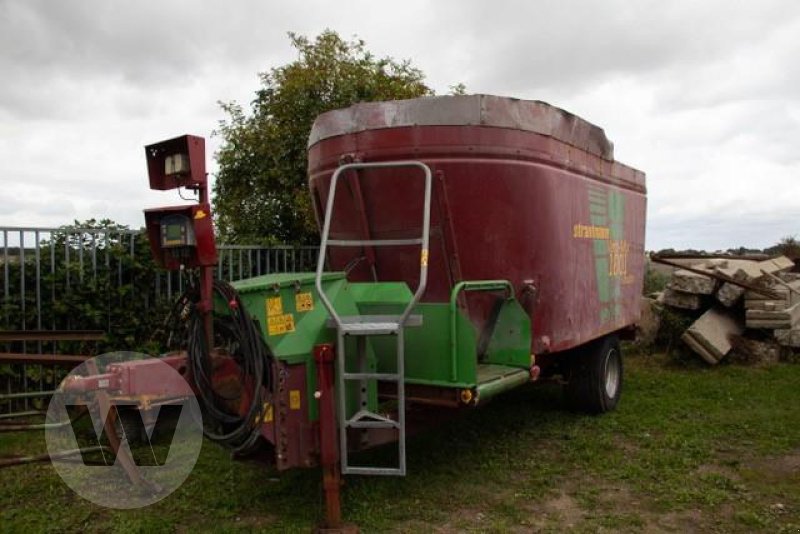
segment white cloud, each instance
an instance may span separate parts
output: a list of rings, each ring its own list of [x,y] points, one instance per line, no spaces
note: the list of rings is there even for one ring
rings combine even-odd
[[[257,73],[293,59],[286,31],[314,35],[328,26],[346,37],[358,34],[375,54],[412,59],[439,93],[462,81],[470,91],[542,99],[576,113],[603,127],[615,144],[617,158],[648,173],[649,197],[648,246],[654,248],[765,246],[794,231],[800,157],[796,149],[800,126],[800,5],[789,1],[736,2],[578,1],[496,2],[411,0],[399,6],[358,0],[350,3],[245,1],[202,5],[188,0],[136,2],[60,2],[0,0],[0,160],[2,225],[61,225],[75,218],[108,217],[139,227],[143,207],[179,201],[175,194],[147,191],[143,145],[185,132],[208,137],[223,115],[215,102],[237,100],[247,105],[258,85]],[[212,154],[218,141],[210,138],[207,151]]]

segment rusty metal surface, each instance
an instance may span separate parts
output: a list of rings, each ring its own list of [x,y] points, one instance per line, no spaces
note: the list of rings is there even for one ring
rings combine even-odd
[[[73,367],[83,362],[92,356],[84,355],[48,354],[24,353],[0,353],[0,363],[17,364],[35,364],[50,365],[62,367]]]
[[[147,163],[150,188],[154,190],[167,190],[182,187],[192,188],[205,187],[207,182],[205,150],[205,138],[192,135],[183,135],[178,137],[149,145],[145,147],[145,154]],[[190,172],[176,175],[167,175],[165,171],[165,159],[174,154],[185,154],[189,161]]]
[[[336,395],[334,383],[334,347],[328,344],[314,346],[314,358],[316,366],[316,372],[317,390],[315,396],[319,405],[319,421],[317,426],[319,435],[320,458],[323,474],[323,489],[325,500],[325,523],[323,527],[329,529],[336,529],[341,527],[342,520],[341,513],[341,470],[340,466],[337,434],[338,426],[336,415]]]
[[[309,149],[309,182],[318,216],[325,204],[331,174],[343,157],[361,161],[386,161],[411,158],[429,164],[438,179],[432,206],[428,288],[422,302],[447,302],[457,276],[462,280],[508,279],[518,292],[531,283],[537,290],[533,326],[532,353],[559,352],[629,326],[639,320],[644,260],[644,235],[646,204],[645,176],[642,172],[532,131],[482,126],[409,126],[367,130],[326,138]],[[418,232],[420,187],[403,171],[383,170],[380,179],[361,178],[360,188],[372,237],[376,239],[401,238]],[[401,280],[416,286],[419,254],[413,249],[376,250],[375,267],[379,280]],[[331,234],[336,239],[363,239],[354,197],[343,186],[335,203],[339,208]],[[471,318],[478,329],[487,319],[491,304],[471,295],[466,305]],[[342,269],[362,251],[341,249],[328,254],[332,269]],[[372,281],[373,274],[362,261],[347,276],[354,281]]]
[[[317,423],[310,422],[307,389],[307,380],[315,380],[314,370],[303,364],[290,365],[280,361],[274,363],[273,372],[276,379],[276,387],[274,393],[267,392],[260,421],[261,426],[260,431],[261,437],[269,446],[264,448],[263,453],[260,459],[282,470],[298,467],[312,467],[319,463],[319,444]],[[235,360],[217,348],[213,360],[213,371],[212,387],[217,394],[225,397],[227,409],[232,413],[244,414],[251,401],[252,388],[249,381],[241,382],[241,372]]]
[[[98,330],[0,330],[0,342],[19,341],[99,341],[105,339],[105,332]]]
[[[305,364],[289,365],[279,361],[276,397],[272,397],[274,402],[274,432],[276,459],[276,467],[281,470],[297,467],[311,467],[318,464],[319,443],[316,429],[309,420],[307,396],[307,374],[309,369]],[[263,430],[268,431],[269,427]]]
[[[541,101],[526,100],[488,95],[451,95],[382,102],[360,103],[345,109],[330,111],[321,115],[315,120],[309,139],[309,147],[326,138],[370,130],[415,126],[483,126],[521,130],[550,137],[609,161],[614,159],[613,145],[606,137],[602,129],[564,110]]]
[[[95,398],[100,414],[110,414],[105,418],[104,427],[105,434],[116,458],[116,462],[122,467],[131,483],[135,485],[153,490],[154,486],[142,477],[130,453],[130,448],[121,448],[121,439],[117,432],[117,428],[115,422],[119,415],[116,406],[113,405],[107,392],[103,390],[98,390],[95,394]],[[85,363],[87,371],[93,374],[98,374],[98,369],[94,360],[90,360]]]

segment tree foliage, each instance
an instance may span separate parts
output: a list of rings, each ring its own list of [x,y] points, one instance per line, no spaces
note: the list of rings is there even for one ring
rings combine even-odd
[[[377,58],[370,53],[362,40],[346,41],[333,31],[327,30],[313,39],[292,33],[288,35],[299,56],[296,60],[261,74],[261,87],[256,93],[249,112],[236,102],[220,104],[229,117],[221,122],[216,133],[221,137],[221,146],[216,155],[219,167],[214,188],[214,200],[219,234],[228,243],[316,243],[317,235],[307,185],[307,141],[314,119],[321,113],[360,102],[411,98],[433,93],[425,84],[423,73],[406,61],[397,61],[389,57]]]
[[[784,255],[794,260],[800,259],[800,242],[796,237],[796,236],[784,236],[777,244],[765,251],[766,252],[773,255]]]
[[[53,349],[61,353],[101,353],[112,350],[131,350],[155,353],[162,348],[152,337],[161,325],[169,304],[166,294],[156,281],[160,275],[165,282],[166,273],[160,273],[151,257],[148,240],[144,232],[130,232],[128,228],[107,220],[99,221],[93,219],[64,226],[38,243],[38,261],[31,247],[23,257],[5,264],[0,275],[9,293],[2,298],[0,328],[10,330],[58,329],[63,330],[101,330],[106,333],[106,340],[99,342],[69,342],[45,343],[44,353]],[[36,346],[30,345],[27,350],[36,352]],[[21,352],[22,346],[11,348]]]

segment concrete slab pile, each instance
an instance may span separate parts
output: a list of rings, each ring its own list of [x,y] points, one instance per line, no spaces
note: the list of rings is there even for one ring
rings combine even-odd
[[[683,334],[680,339],[694,352],[710,364],[717,364],[733,350],[742,356],[741,361],[768,363],[775,360],[782,347],[800,348],[800,274],[790,272],[795,263],[784,255],[775,258],[760,260],[732,258],[698,258],[694,261],[682,261],[681,268],[674,270],[663,296],[663,304],[683,314],[698,317]]]
[[[732,336],[741,334],[744,328],[734,315],[729,311],[718,308],[712,308],[707,311],[685,331],[681,338],[690,348],[710,364],[716,364],[726,356],[732,348]]]
[[[797,327],[800,320],[800,303],[788,307],[782,306],[775,302],[769,302],[764,309],[746,309],[746,324],[747,328],[777,329],[791,329]]]

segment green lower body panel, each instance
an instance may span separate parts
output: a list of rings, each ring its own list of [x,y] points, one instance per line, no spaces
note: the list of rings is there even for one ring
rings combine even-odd
[[[499,393],[522,384],[529,379],[531,335],[530,317],[514,297],[514,290],[509,282],[501,280],[459,282],[453,289],[449,302],[426,302],[417,304],[412,311],[415,321],[404,329],[404,370],[402,378],[405,384],[450,389],[471,399],[463,404],[485,401]],[[305,399],[311,421],[317,420],[316,367],[313,358],[315,345],[336,343],[336,328],[331,325],[329,314],[317,293],[314,273],[285,273],[266,275],[234,283],[249,314],[258,325],[266,342],[276,359],[288,365],[305,364],[307,389]],[[347,280],[344,273],[324,273],[321,278],[322,287],[337,313],[343,317],[387,315],[400,315],[414,296],[404,282],[353,283]],[[397,336],[374,334],[360,337],[346,336],[344,347],[339,347],[346,371],[385,374],[397,374]],[[376,378],[347,384],[348,416],[363,408],[376,411],[379,402]],[[485,292],[494,296],[491,315],[483,322],[470,319],[467,293]],[[225,302],[216,302],[224,310]]]
[[[490,399],[498,394],[522,385],[530,380],[530,371],[527,369],[523,369],[501,365],[491,364],[479,364],[477,367],[477,377],[478,383],[476,389],[477,403],[481,403]]]

